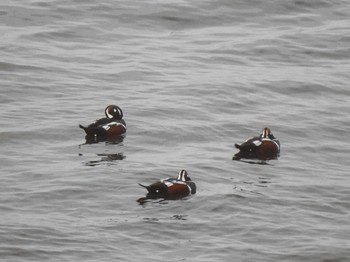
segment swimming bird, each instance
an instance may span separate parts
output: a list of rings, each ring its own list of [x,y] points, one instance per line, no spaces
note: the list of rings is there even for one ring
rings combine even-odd
[[[266,127],[262,129],[261,134],[257,137],[253,137],[248,139],[240,145],[235,143],[235,147],[240,151],[233,156],[232,160],[240,160],[241,158],[248,159],[268,160],[273,159],[277,159],[280,154],[280,143],[278,139],[274,137],[274,136],[269,128]]]
[[[181,170],[176,178],[169,178],[163,179],[148,186],[140,184],[139,185],[147,189],[148,193],[147,192],[146,198],[151,199],[163,198],[168,199],[178,199],[196,193],[196,185],[190,178],[186,170]]]
[[[113,105],[108,105],[105,109],[105,117],[97,120],[93,123],[87,126],[79,125],[79,127],[83,129],[87,135],[87,139],[92,138],[97,140],[101,140],[122,135],[126,132],[126,124],[123,118],[123,113],[120,107]]]

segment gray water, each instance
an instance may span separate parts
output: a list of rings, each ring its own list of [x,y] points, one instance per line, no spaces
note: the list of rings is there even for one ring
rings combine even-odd
[[[260,0],[223,1],[127,1],[3,0],[0,4],[0,116],[0,167],[0,260],[5,261],[325,261],[350,261],[350,178],[348,169],[350,106],[350,2],[325,0],[264,1]],[[84,134],[77,124],[88,124],[104,115],[104,108],[109,104],[117,104],[123,109],[128,131],[124,140],[119,144],[107,143],[85,144]],[[257,134],[267,125],[281,142],[281,158],[263,166],[230,160],[236,151],[233,145]],[[151,201],[141,206],[136,200],[147,193],[138,183],[148,184],[167,177],[174,177],[184,167],[197,185],[197,194],[180,200]]]

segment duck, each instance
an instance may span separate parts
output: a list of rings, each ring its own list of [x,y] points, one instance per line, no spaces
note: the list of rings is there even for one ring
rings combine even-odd
[[[97,120],[93,123],[87,126],[80,125],[78,126],[85,131],[87,138],[93,138],[96,140],[102,140],[111,137],[121,136],[121,135],[125,134],[127,129],[125,121],[123,119],[123,113],[120,107],[113,105],[108,105],[105,109],[105,117]]]
[[[166,178],[147,186],[140,184],[139,185],[147,189],[148,192],[146,196],[147,199],[159,199],[157,198],[171,199],[173,200],[182,198],[196,193],[196,185],[190,178],[187,171],[183,169],[178,174],[177,178]]]
[[[260,136],[250,138],[241,144],[235,144],[235,147],[240,151],[233,156],[232,160],[239,160],[243,158],[246,159],[256,159],[265,161],[266,160],[277,159],[280,155],[280,143],[278,139],[273,135],[271,131],[268,127],[263,127]]]

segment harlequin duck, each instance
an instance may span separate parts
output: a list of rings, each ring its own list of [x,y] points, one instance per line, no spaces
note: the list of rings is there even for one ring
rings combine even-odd
[[[265,127],[262,131],[259,137],[254,137],[250,138],[240,145],[236,144],[235,145],[240,151],[233,156],[232,160],[240,160],[241,158],[250,159],[266,160],[275,159],[279,158],[280,152],[280,142],[274,136],[269,128]]]
[[[181,170],[176,178],[167,178],[154,183],[148,186],[145,186],[141,184],[138,184],[148,190],[148,194],[146,195],[146,199],[156,199],[160,198],[169,199],[175,200],[196,193],[196,186],[194,182],[192,182],[186,170]]]
[[[87,138],[93,138],[97,140],[104,139],[109,137],[113,137],[123,135],[126,131],[126,124],[123,119],[123,113],[120,107],[113,105],[108,105],[105,109],[105,113],[106,117],[96,120],[96,122],[91,124],[86,127],[80,125],[78,126],[86,132]]]

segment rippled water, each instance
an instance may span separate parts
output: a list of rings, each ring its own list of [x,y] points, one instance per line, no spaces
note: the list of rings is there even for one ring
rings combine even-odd
[[[350,5],[349,1],[260,1],[125,1],[5,1],[0,2],[0,54],[1,118],[0,139],[2,156],[0,160],[0,259],[6,261],[233,261],[350,261],[350,182],[348,168],[349,138]],[[84,134],[77,124],[88,124],[101,116],[107,104],[118,104],[123,110],[129,132],[121,143],[85,144]],[[281,142],[281,158],[266,165],[256,165],[230,160],[236,151],[233,145],[257,134],[267,125]],[[178,201],[152,201],[140,206],[136,201],[147,192],[136,183],[148,184],[163,178],[175,176],[184,167],[197,185],[197,194]]]

